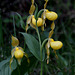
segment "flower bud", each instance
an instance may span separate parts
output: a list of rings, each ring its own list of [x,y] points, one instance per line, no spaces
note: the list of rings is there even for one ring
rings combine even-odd
[[[60,41],[55,41],[50,43],[52,49],[56,50],[60,49],[63,45],[64,44]]]

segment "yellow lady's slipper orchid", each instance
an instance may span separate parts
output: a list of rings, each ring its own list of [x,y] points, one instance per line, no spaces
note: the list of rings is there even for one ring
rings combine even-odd
[[[23,58],[24,52],[21,50],[16,50],[14,53],[14,55],[16,59],[20,59]]]
[[[24,51],[22,47],[16,47],[19,45],[19,41],[16,37],[12,36],[12,46],[14,47],[11,52],[11,56],[12,56],[10,60],[10,67],[11,69],[11,64],[13,61],[13,59],[14,55],[17,60],[19,65],[21,65],[21,58],[22,60],[23,56],[27,56],[26,57],[29,64],[29,60],[28,56]],[[13,44],[14,44],[14,45],[13,46]]]
[[[42,18],[38,18],[37,23],[38,28],[39,27],[43,25],[43,21]],[[36,20],[34,16],[32,18],[32,24],[36,26]]]
[[[58,16],[57,13],[56,13],[52,11],[46,11],[46,17],[47,19],[52,21],[56,20]]]
[[[53,41],[55,42],[51,42],[50,45],[53,50],[57,50],[61,48],[63,45],[61,41]]]

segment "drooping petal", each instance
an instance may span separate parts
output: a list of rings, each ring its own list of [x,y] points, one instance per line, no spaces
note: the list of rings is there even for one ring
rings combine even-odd
[[[46,1],[44,5],[44,10],[46,8],[48,0],[44,0]]]
[[[28,23],[25,28],[26,32],[28,31],[29,27]]]
[[[27,24],[30,24],[32,16],[33,15],[31,15],[27,17],[26,25],[25,29],[27,33],[28,28],[29,30],[29,25]]]
[[[31,19],[33,15],[31,15],[27,17],[27,22],[26,20],[27,24],[30,24],[31,20]]]
[[[16,37],[12,36],[11,35],[12,41],[12,43],[11,43],[13,47],[18,46],[19,45],[19,41]]]
[[[54,20],[51,25],[51,29],[54,30],[55,26]]]
[[[9,66],[11,70],[12,68],[11,69],[11,64],[13,61],[13,57],[11,58],[9,64],[10,62]]]
[[[55,50],[53,50],[55,54],[55,56],[58,60],[58,57]]]
[[[32,4],[30,8],[29,13],[31,15],[34,13],[35,9],[35,5]]]
[[[34,0],[31,0],[32,4],[34,4]]]
[[[11,54],[12,58],[13,58],[15,50],[15,49],[16,48],[12,49]]]
[[[44,8],[44,11],[41,16],[41,18],[45,20],[46,19],[45,10]]]
[[[30,63],[30,61],[28,57],[28,55],[29,54],[25,53],[24,54],[27,59],[27,62]]]
[[[49,60],[50,50],[48,48],[47,53],[47,64],[49,64]]]
[[[30,26],[35,29],[36,29],[36,26],[31,23],[30,22]]]
[[[50,39],[53,34],[54,32],[52,29],[49,33],[49,37]]]
[[[47,58],[47,64],[49,64],[49,58],[50,52],[49,48],[50,46],[48,41],[46,45],[45,48],[46,46]]]
[[[21,65],[21,59],[17,59],[19,65]]]

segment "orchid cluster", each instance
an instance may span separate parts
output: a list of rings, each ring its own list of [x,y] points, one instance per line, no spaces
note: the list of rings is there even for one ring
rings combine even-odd
[[[16,37],[12,36],[11,39],[12,39],[12,43],[11,43],[14,48],[13,48],[11,52],[11,56],[12,56],[10,60],[10,69],[11,67],[11,63],[13,62],[13,58],[14,56],[17,60],[19,65],[21,65],[21,60],[23,57],[24,56],[27,58],[28,64],[30,61],[28,57],[27,53],[24,52],[23,48],[18,46],[19,45],[19,41]]]
[[[49,64],[50,49],[50,46],[52,48],[55,54],[56,58],[58,58],[57,53],[56,55],[56,50],[60,50],[58,49],[62,48],[63,44],[61,41],[54,41],[53,37],[52,39],[53,32],[54,34],[55,25],[54,21],[58,18],[58,16],[56,12],[50,11],[47,9],[46,8],[48,1],[49,0],[45,0],[44,9],[41,9],[36,15],[33,13],[37,11],[35,11],[36,7],[34,1],[35,0],[31,0],[32,3],[30,8],[29,13],[30,14],[27,19],[26,24],[26,28],[25,26],[26,33],[28,31],[29,27],[29,25],[36,30],[36,31],[38,35],[40,47],[40,51],[41,61],[42,63],[42,50],[43,44],[42,46],[39,32],[38,27],[42,27],[41,28],[42,31],[46,30],[44,29],[46,25],[46,19],[50,20],[51,22],[52,20],[52,24],[50,25],[51,31],[50,30],[49,35],[47,39],[47,42],[43,43],[46,44],[45,46],[47,55],[47,64]],[[21,64],[21,60],[23,57],[24,56],[28,57],[27,58],[28,63],[29,63],[29,59],[28,56],[24,51],[22,47],[18,47],[19,43],[19,41],[16,37],[12,36],[12,46],[14,47],[11,52],[12,58],[11,56],[10,62],[10,66],[13,60],[13,57],[15,57],[18,61],[19,66]],[[42,75],[42,68],[41,69],[41,75]],[[42,65],[40,66],[42,67]]]
[[[46,23],[45,22],[47,18],[49,20],[52,21],[52,23],[50,27],[51,28],[51,31],[49,32],[48,41],[46,45],[46,51],[47,51],[47,65],[49,63],[49,55],[50,55],[50,50],[49,49],[50,47],[53,49],[54,52],[57,59],[58,58],[58,56],[57,57],[56,50],[60,49],[63,45],[61,41],[54,41],[54,39],[51,38],[54,32],[55,24],[54,22],[58,18],[58,16],[56,12],[50,11],[48,9],[46,9],[46,6],[47,6],[48,0],[45,0],[44,9],[41,10],[40,11],[42,11],[43,10],[43,12],[42,12],[41,17],[38,16],[38,18],[36,20],[35,17],[33,13],[34,13],[35,10],[34,0],[32,0],[32,4],[29,11],[30,16],[27,18],[26,31],[27,32],[29,23],[32,28],[36,29],[37,27],[41,27],[41,30],[44,31],[44,28],[46,26]],[[39,12],[38,12],[39,13]],[[37,21],[36,21],[37,20]]]

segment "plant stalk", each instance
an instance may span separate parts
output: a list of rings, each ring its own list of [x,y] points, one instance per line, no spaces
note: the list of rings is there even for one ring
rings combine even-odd
[[[36,20],[36,29],[39,40],[40,47],[40,51],[41,61],[41,70],[40,75],[42,75],[43,70],[43,66],[42,55],[42,51],[41,44],[41,40],[39,32],[37,25],[37,18]]]
[[[14,30],[14,35],[16,38],[16,34],[15,23],[14,14],[13,16],[13,20]],[[20,75],[20,71],[17,60],[16,60],[18,68],[18,71],[19,75]]]

